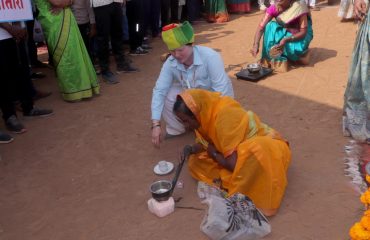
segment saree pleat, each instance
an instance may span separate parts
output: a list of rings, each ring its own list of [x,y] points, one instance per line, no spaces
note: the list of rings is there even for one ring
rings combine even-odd
[[[90,58],[88,54],[73,14],[69,8],[65,8],[55,15],[50,12],[50,4],[45,0],[36,0],[35,2],[39,11],[38,18],[42,26],[47,43],[49,51],[52,55],[54,65],[58,81],[58,85],[61,93],[64,100],[69,101],[74,101],[92,97],[95,94],[99,94],[99,86],[96,74]]]

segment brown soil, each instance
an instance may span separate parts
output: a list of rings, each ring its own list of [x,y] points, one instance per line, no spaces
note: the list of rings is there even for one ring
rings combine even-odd
[[[140,239],[207,239],[199,229],[205,211],[177,208],[173,214],[160,219],[148,212],[146,203],[150,196],[148,188],[152,182],[162,178],[153,174],[153,167],[161,158],[177,163],[182,146],[193,142],[193,137],[189,135],[164,141],[160,150],[154,149],[150,141],[150,105],[152,89],[161,67],[159,56],[166,51],[161,39],[154,39],[152,52],[147,56],[133,57],[134,65],[141,69],[140,73],[120,75],[121,83],[113,86],[102,83],[102,93],[99,97],[78,103],[66,103],[60,99],[53,71],[46,71],[48,78],[34,82],[41,89],[53,91],[53,95],[36,103],[40,106],[51,107],[56,112],[52,117],[32,120],[21,119],[28,128],[28,133],[16,136],[13,143],[0,146],[0,240],[60,240],[73,239],[99,240]],[[232,15],[232,20],[225,24],[215,24],[201,23],[196,26],[196,41],[200,44],[214,48],[222,54],[227,71],[232,79],[237,99],[248,109],[255,111],[262,120],[281,132],[290,142],[293,156],[288,176],[289,184],[279,213],[271,219],[272,233],[265,239],[284,240],[308,239],[330,240],[347,239],[350,226],[359,219],[362,209],[357,193],[349,186],[349,180],[343,173],[343,147],[348,140],[341,135],[341,107],[356,29],[355,23],[341,23],[337,15],[338,5],[313,12],[314,30],[314,39],[311,45],[312,57],[310,66],[297,68],[283,74],[275,74],[257,83],[234,79],[238,67],[228,65],[243,65],[255,61],[248,52],[252,44],[254,31],[262,15],[258,12],[244,15]],[[183,197],[178,206],[205,208],[200,202],[196,194],[196,184],[185,167],[180,178],[185,188],[175,190],[175,197]],[[172,175],[163,178],[170,179]]]

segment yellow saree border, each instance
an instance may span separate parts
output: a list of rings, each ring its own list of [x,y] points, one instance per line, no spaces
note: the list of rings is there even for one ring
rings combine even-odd
[[[70,9],[63,9],[63,20],[61,29],[57,43],[55,48],[52,54],[54,62],[55,68],[57,68],[58,64],[59,64],[68,41],[70,27],[71,25],[71,21],[72,13]]]
[[[95,86],[88,89],[82,90],[77,92],[69,93],[62,93],[63,99],[66,101],[73,101],[80,100],[84,98],[89,98],[93,96],[94,94],[96,95],[100,94],[100,88],[99,86]]]

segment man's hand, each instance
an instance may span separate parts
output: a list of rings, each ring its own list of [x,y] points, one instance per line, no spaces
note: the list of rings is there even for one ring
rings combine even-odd
[[[97,32],[96,28],[96,24],[90,24],[90,28],[89,37],[91,38],[95,36]]]
[[[27,34],[27,30],[22,28],[19,26],[11,26],[13,27],[9,28],[8,32],[14,37],[17,42],[18,42],[26,38]]]
[[[161,138],[161,127],[159,126],[157,126],[152,128],[152,143],[156,148],[160,148]]]
[[[357,18],[358,18],[362,21],[363,21],[366,15],[366,4],[364,0],[355,0],[354,3],[354,12]]]

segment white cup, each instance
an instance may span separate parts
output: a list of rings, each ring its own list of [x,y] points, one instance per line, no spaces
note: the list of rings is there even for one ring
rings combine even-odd
[[[165,172],[168,171],[169,168],[167,162],[163,160],[161,161],[159,161],[158,166],[158,167],[161,172]]]

